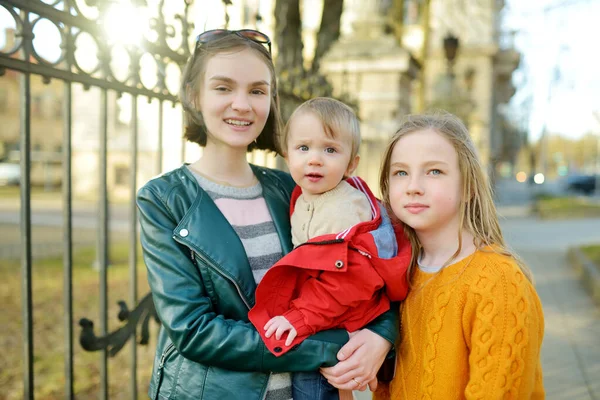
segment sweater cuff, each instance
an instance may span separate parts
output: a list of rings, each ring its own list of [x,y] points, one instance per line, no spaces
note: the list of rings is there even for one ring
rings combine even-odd
[[[290,322],[296,330],[299,337],[303,337],[308,336],[314,333],[311,327],[306,324],[304,316],[300,311],[294,308],[292,308],[282,315],[284,317]]]

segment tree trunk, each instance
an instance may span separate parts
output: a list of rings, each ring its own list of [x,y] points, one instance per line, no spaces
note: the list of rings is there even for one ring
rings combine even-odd
[[[343,10],[343,0],[330,0],[325,2],[323,9],[321,23],[317,38],[317,43],[311,69],[312,73],[317,73],[319,70],[321,58],[330,48],[333,43],[340,37],[340,23]]]
[[[302,25],[300,10],[300,0],[276,0],[274,13],[275,17],[275,42],[277,46],[277,54],[275,62],[279,79],[279,88],[281,111],[282,116],[285,121],[295,108],[303,102],[311,98],[321,96],[332,96],[333,89],[330,83],[318,71],[321,58],[339,37],[340,33],[340,21],[343,8],[343,0],[325,0],[320,29],[316,39],[317,43],[312,67],[307,70],[304,66],[303,54]]]
[[[277,47],[277,51],[276,66],[279,71],[296,67],[303,68],[303,45],[301,33],[302,27],[300,12],[299,0],[277,0],[275,7],[275,35]]]

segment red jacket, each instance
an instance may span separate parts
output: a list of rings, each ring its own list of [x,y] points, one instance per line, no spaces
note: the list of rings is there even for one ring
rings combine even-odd
[[[273,354],[280,356],[312,334],[318,331],[334,328],[342,328],[351,332],[359,329],[390,308],[390,301],[399,301],[405,298],[408,290],[407,271],[411,255],[410,244],[404,235],[401,227],[393,228],[388,217],[381,214],[383,208],[362,179],[353,176],[346,181],[364,193],[370,201],[373,213],[372,221],[359,223],[341,233],[318,236],[298,246],[268,270],[258,286],[255,295],[256,303],[247,316],[261,335],[266,345]],[[265,337],[264,326],[272,317],[283,314],[299,333],[290,347],[285,346],[285,335],[278,341],[273,334],[269,339]],[[291,213],[301,192],[300,188],[296,187],[291,198]]]

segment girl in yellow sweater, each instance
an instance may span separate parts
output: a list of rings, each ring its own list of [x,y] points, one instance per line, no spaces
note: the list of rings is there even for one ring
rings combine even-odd
[[[409,116],[394,136],[385,153],[380,180],[384,203],[395,217],[403,223],[413,248],[413,257],[409,272],[411,291],[401,306],[401,325],[395,377],[389,385],[380,385],[373,399],[544,399],[540,352],[544,327],[542,308],[533,284],[530,271],[506,246],[500,229],[490,187],[467,129],[459,119],[449,114]]]

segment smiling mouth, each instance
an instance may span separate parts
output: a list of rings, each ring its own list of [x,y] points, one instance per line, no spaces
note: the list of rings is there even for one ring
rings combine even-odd
[[[248,126],[252,124],[252,122],[247,121],[243,121],[230,119],[226,119],[225,122],[228,124],[235,126]]]

